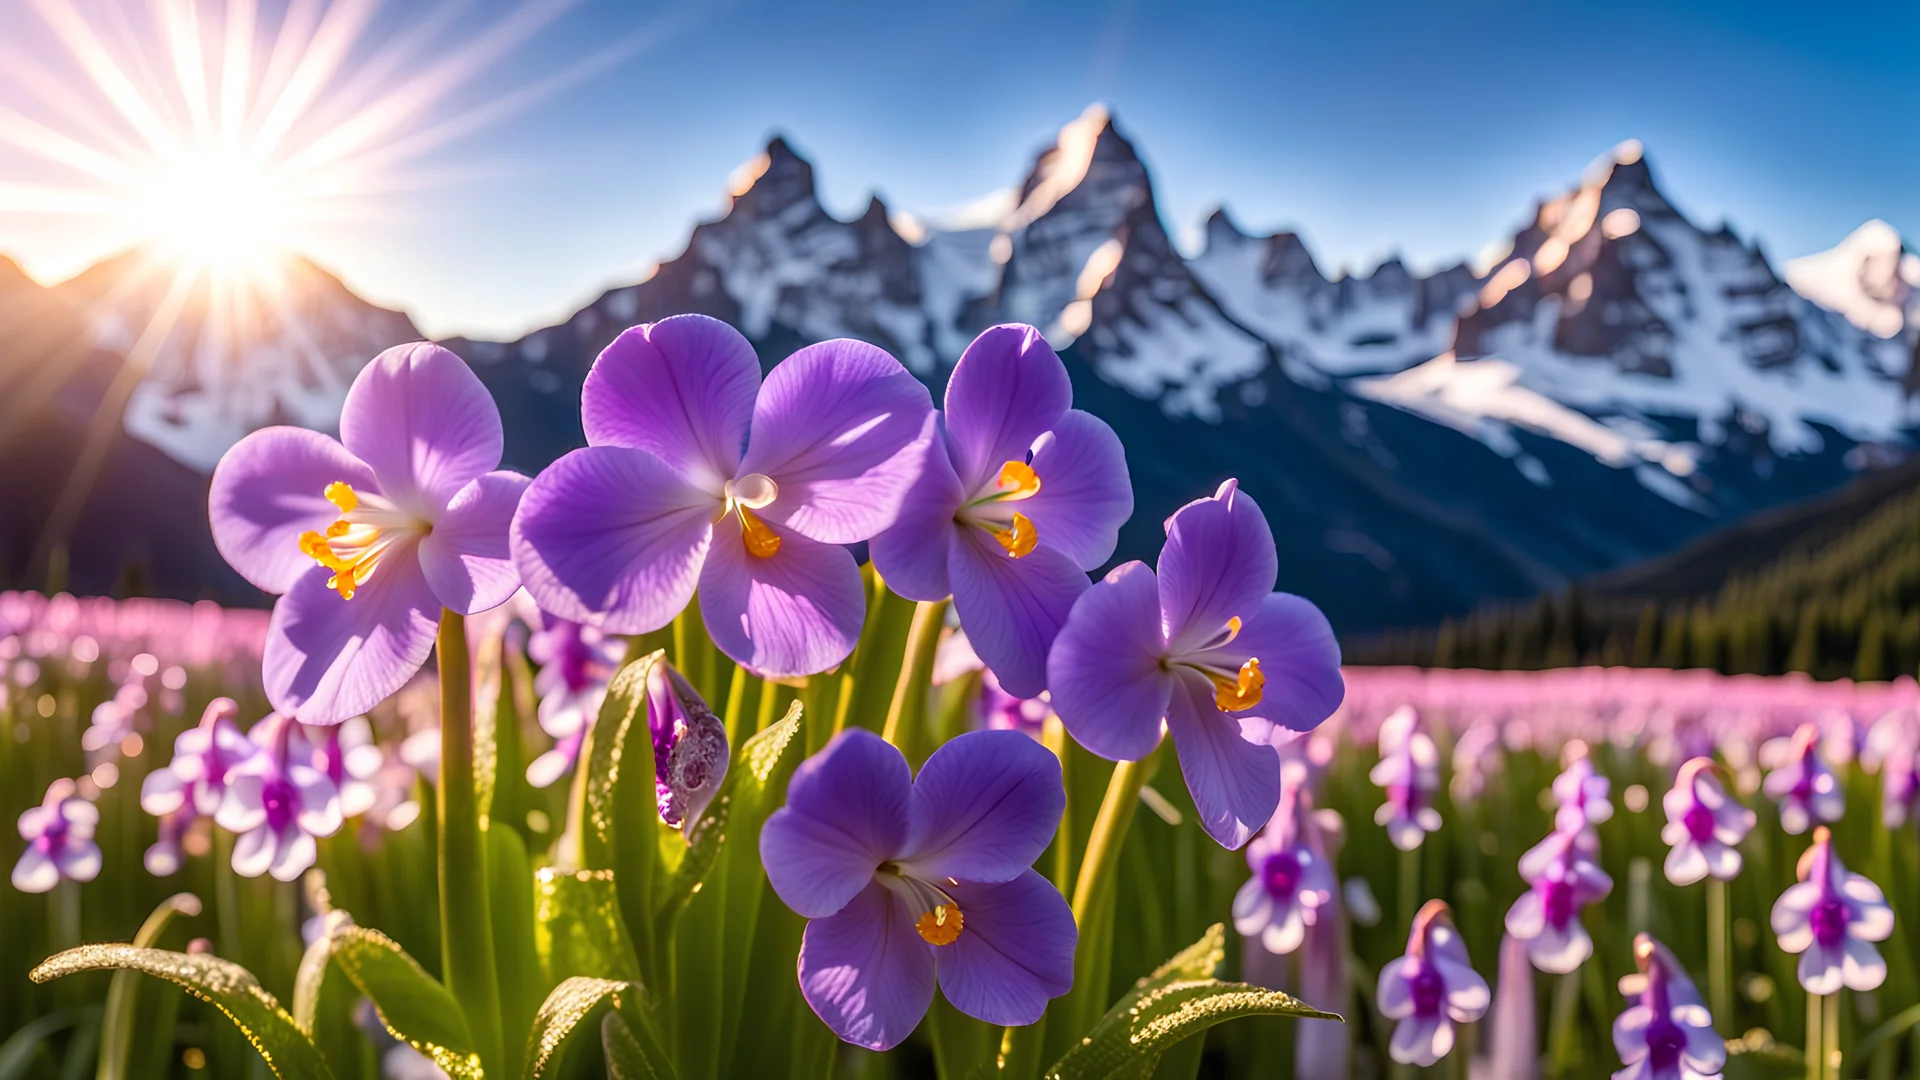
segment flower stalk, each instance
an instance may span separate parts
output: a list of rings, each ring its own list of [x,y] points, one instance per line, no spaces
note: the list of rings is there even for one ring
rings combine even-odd
[[[1710,877],[1706,883],[1708,970],[1708,992],[1710,1009],[1723,1034],[1734,1030],[1731,995],[1731,975],[1729,950],[1728,887],[1726,880]]]
[[[501,1014],[495,967],[482,829],[475,781],[471,689],[464,617],[452,610],[442,610],[437,645],[441,702],[441,777],[436,789],[439,860],[439,894],[443,979],[464,1012],[484,1066],[490,1071],[502,1067]]]
[[[944,624],[949,601],[922,601],[917,604],[908,634],[904,653],[882,734],[885,740],[900,748],[910,761],[917,761],[926,756],[922,744],[926,735],[926,709],[932,681],[932,672],[941,630]]]
[[[1139,795],[1150,769],[1150,758],[1117,762],[1091,831],[1072,894],[1071,908],[1080,936],[1076,953],[1073,990],[1060,1002],[1059,1017],[1069,1034],[1087,1031],[1104,1011],[1112,929],[1111,910],[1121,853],[1140,800]]]

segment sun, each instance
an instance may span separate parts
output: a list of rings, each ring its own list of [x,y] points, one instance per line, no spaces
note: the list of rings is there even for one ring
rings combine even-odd
[[[191,153],[157,164],[144,184],[134,213],[137,228],[165,253],[182,262],[226,275],[255,271],[286,256],[290,226],[296,218],[289,188],[251,155],[241,152],[211,150]]]

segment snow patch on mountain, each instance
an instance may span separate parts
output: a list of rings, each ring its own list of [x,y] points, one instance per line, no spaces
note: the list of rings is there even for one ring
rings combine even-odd
[[[1896,228],[1877,218],[1860,226],[1832,249],[1786,262],[1783,269],[1785,279],[1801,296],[1844,317],[1854,325],[1883,339],[1895,338],[1911,327],[1920,327],[1920,255],[1908,249]]]

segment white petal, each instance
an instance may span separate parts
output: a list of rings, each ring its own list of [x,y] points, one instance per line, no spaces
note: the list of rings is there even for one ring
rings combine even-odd
[[[1699,844],[1689,838],[1674,846],[1669,852],[1664,865],[1665,875],[1671,883],[1677,886],[1687,886],[1702,880],[1709,872],[1709,863]]]
[[[1876,989],[1885,981],[1888,966],[1876,948],[1868,942],[1850,938],[1846,943],[1842,968],[1842,980],[1848,988],[1858,991],[1866,991]]]
[[[60,880],[59,871],[53,859],[37,846],[29,846],[22,854],[12,872],[11,881],[16,890],[27,893],[42,893],[52,890]]]
[[[1797,977],[1804,989],[1810,994],[1821,995],[1833,993],[1842,988],[1844,949],[1831,948],[1815,943],[1801,954],[1797,967]]]
[[[294,828],[281,837],[276,854],[270,867],[271,875],[278,880],[289,882],[295,880],[316,861],[317,847],[313,836]]]
[[[1263,931],[1270,919],[1272,908],[1272,901],[1258,876],[1247,880],[1237,892],[1232,905],[1232,912],[1236,931],[1243,936],[1251,937]]]
[[[242,877],[258,877],[265,873],[275,859],[277,852],[277,839],[266,824],[262,812],[260,824],[238,836],[235,841],[232,858],[232,869]]]
[[[1505,923],[1508,933],[1516,939],[1529,940],[1539,935],[1545,926],[1545,910],[1542,900],[1536,892],[1529,890],[1516,899],[1506,916]]]

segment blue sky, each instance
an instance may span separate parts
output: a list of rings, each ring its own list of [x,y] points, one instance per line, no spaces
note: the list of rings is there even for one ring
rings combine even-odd
[[[1470,257],[1524,220],[1534,199],[1572,185],[1588,162],[1624,138],[1641,138],[1668,194],[1691,216],[1760,237],[1776,260],[1823,249],[1872,216],[1920,238],[1919,5],[1537,4],[886,3],[653,5],[587,0],[491,66],[462,93],[476,100],[566,72],[614,44],[631,50],[621,61],[413,163],[429,186],[374,197],[367,221],[330,232],[315,254],[368,296],[408,309],[428,332],[511,335],[546,323],[680,249],[691,223],[718,210],[728,174],[778,131],[813,160],[828,209],[851,216],[875,190],[894,208],[925,213],[1016,183],[1055,130],[1093,101],[1105,101],[1152,168],[1167,221],[1187,235],[1222,202],[1246,228],[1300,230],[1325,269],[1369,266],[1396,250],[1419,268]],[[57,264],[61,233],[45,222],[0,215],[0,249],[26,256],[31,269]],[[472,0],[453,32],[497,22],[509,4]],[[390,0],[375,29],[389,35],[417,17],[416,5]],[[0,15],[0,32],[31,16],[17,9]]]

